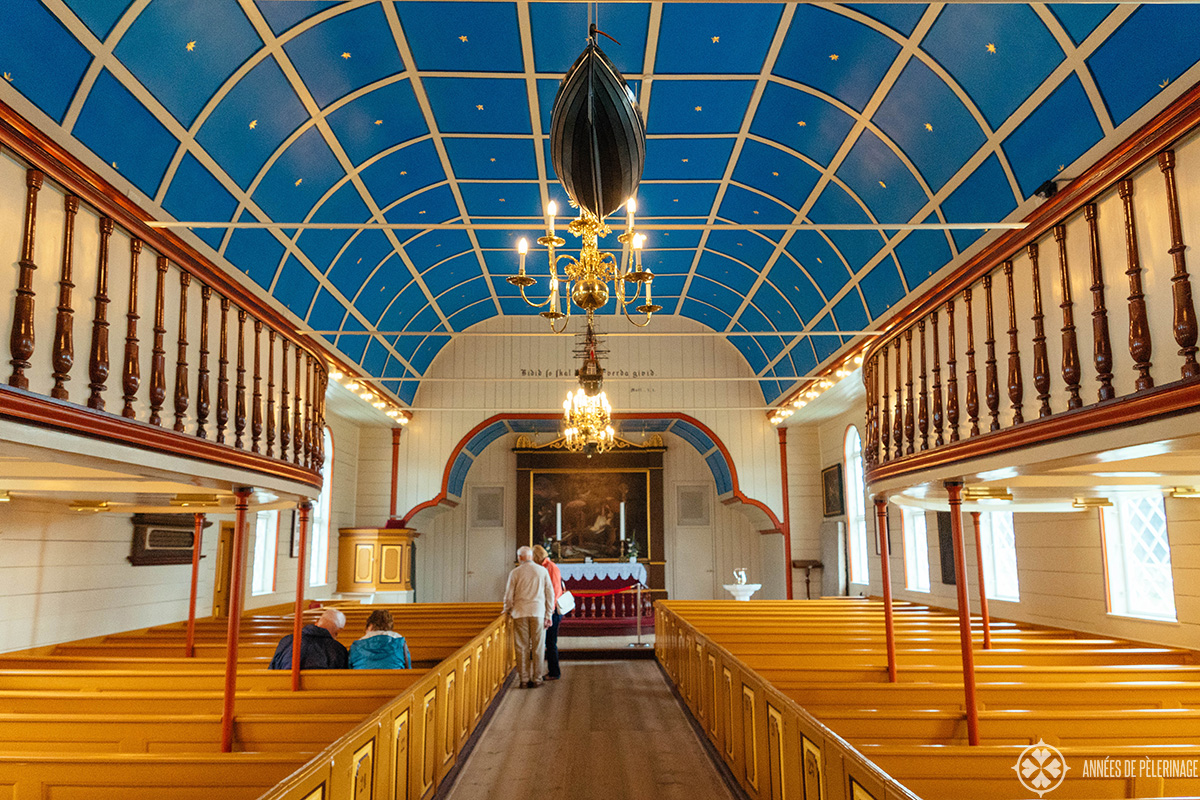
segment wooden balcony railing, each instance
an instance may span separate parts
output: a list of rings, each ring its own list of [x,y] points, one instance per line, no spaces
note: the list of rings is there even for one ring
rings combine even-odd
[[[899,314],[888,331],[868,348],[862,373],[867,393],[865,455],[869,482],[1041,442],[1191,409],[1200,401],[1200,367],[1197,363],[1197,321],[1186,255],[1189,242],[1200,242],[1200,209],[1194,187],[1200,186],[1200,89],[1193,90],[1028,218],[1028,227],[999,238],[945,282]],[[1089,313],[1090,324],[1076,318]]]
[[[13,299],[0,305],[0,320],[11,314],[9,373],[0,389],[0,416],[320,485],[319,470],[323,462],[324,395],[328,379],[324,358],[286,331],[286,321],[175,238],[150,229],[126,200],[92,174],[3,117],[0,141],[12,148],[0,157],[0,197],[24,197],[24,206],[0,204],[0,225],[21,235],[0,238],[18,245],[0,258],[16,267],[0,271],[0,297]],[[76,363],[76,349],[87,353],[86,363]]]

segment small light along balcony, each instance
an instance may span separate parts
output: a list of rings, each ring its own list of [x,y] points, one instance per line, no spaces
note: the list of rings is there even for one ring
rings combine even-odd
[[[150,228],[145,213],[39,134],[7,120],[0,130],[0,199],[0,250],[6,268],[0,271],[0,326],[11,333],[0,386],[0,425],[8,426],[7,438],[20,437],[23,426],[50,429],[319,488],[327,366],[323,357],[293,333],[289,322],[175,236]]]
[[[923,482],[1066,456],[1095,460],[1088,452],[1176,439],[1198,431],[1189,414],[1200,404],[1200,366],[1197,362],[1197,319],[1192,287],[1200,225],[1200,91],[1193,90],[1027,217],[1028,227],[1001,236],[908,308],[868,348],[863,366],[866,401],[865,455],[867,480],[873,491],[889,492]],[[1103,432],[1105,441],[1095,448],[1091,436]]]

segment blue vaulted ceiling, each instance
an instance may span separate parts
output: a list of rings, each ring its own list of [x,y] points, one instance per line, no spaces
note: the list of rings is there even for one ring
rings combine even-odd
[[[33,116],[49,135],[84,146],[103,175],[142,192],[167,220],[260,223],[266,227],[192,229],[214,260],[244,274],[407,403],[448,335],[494,316],[532,314],[504,277],[515,272],[515,240],[534,236],[546,200],[566,201],[550,165],[546,133],[557,83],[583,46],[589,7],[584,3],[265,0],[7,0],[0,35],[0,99]],[[770,403],[978,240],[982,230],[888,230],[887,223],[985,223],[1006,220],[1049,178],[1078,171],[1196,79],[1200,48],[1198,4],[747,4],[632,2],[598,6],[599,26],[622,43],[603,45],[639,95],[648,128],[646,171],[638,195],[657,303],[721,332],[763,334],[732,336]],[[821,225],[880,224],[879,230],[834,230]],[[326,230],[291,223],[377,224]],[[530,258],[533,275],[546,275],[545,259]]]

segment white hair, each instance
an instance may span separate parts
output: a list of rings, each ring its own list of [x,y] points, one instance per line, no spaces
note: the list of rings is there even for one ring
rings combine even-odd
[[[335,608],[326,608],[321,615],[319,622],[331,622],[336,625],[339,630],[345,628],[346,624],[346,618],[343,612]]]
[[[531,561],[533,558],[533,551],[531,547],[527,546],[521,546],[517,552],[518,561]]]

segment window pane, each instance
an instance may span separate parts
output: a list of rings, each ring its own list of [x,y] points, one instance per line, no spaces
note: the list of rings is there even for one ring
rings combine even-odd
[[[904,555],[905,559],[906,587],[911,590],[930,592],[927,529],[925,512],[919,509],[903,508],[903,520],[905,543]]]
[[[251,594],[273,593],[277,550],[277,540],[279,511],[256,513],[254,553]]]
[[[845,461],[847,517],[850,554],[850,582],[860,584],[869,583],[868,562],[868,537],[866,519],[864,480],[861,439],[856,428],[850,427],[847,433],[845,443]]]
[[[327,572],[328,562],[332,464],[333,460],[333,445],[329,428],[324,429],[325,458],[322,472],[323,482],[321,494],[313,505],[311,516],[311,533],[310,586],[321,586],[328,582]]]
[[[1010,512],[986,512],[981,515],[981,545],[985,577],[985,593],[988,598],[1015,602],[1019,600],[1019,592],[1013,516]]]
[[[1158,619],[1176,620],[1169,542],[1163,498],[1157,492],[1117,496],[1112,508],[1105,508],[1103,516],[1111,611],[1118,614]]]

